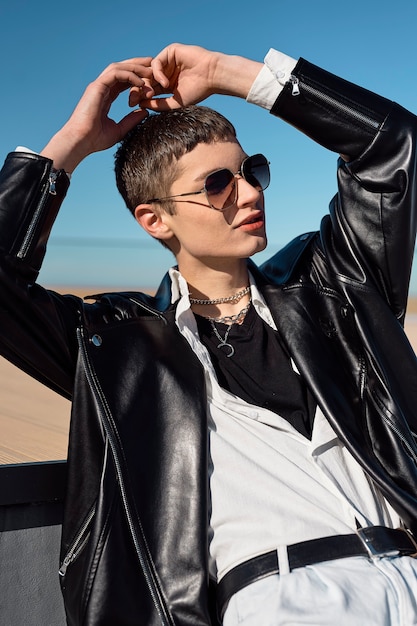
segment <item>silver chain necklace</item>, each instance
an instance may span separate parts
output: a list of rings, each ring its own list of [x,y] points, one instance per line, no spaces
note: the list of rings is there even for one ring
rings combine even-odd
[[[240,300],[246,295],[250,292],[250,286],[248,286],[235,294],[231,296],[221,298],[213,299],[201,299],[189,298],[190,304],[209,305],[227,303],[236,303]]]
[[[230,352],[225,355],[229,358],[235,354],[235,350],[233,346],[227,341],[232,327],[236,323],[244,318],[250,307],[251,301],[238,313],[234,315],[221,317],[222,318],[215,318],[207,317],[212,327],[214,333],[216,337],[220,342],[217,346],[218,349],[226,348]],[[222,338],[215,325],[215,322],[220,323],[229,323],[228,327],[224,336]]]
[[[228,324],[232,325],[239,322],[245,316],[249,309],[251,302],[250,300],[246,306],[242,309],[236,314],[223,316],[224,317],[215,317],[205,316],[211,322],[221,323]]]

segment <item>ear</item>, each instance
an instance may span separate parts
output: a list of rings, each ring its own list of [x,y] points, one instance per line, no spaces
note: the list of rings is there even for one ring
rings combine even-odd
[[[146,232],[156,239],[167,241],[173,237],[173,233],[171,229],[164,218],[167,214],[160,210],[155,210],[153,204],[141,204],[136,207],[134,214],[137,221]]]

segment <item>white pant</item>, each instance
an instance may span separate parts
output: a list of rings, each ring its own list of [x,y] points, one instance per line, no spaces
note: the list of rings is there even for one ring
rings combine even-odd
[[[366,626],[417,626],[417,560],[410,557],[386,557],[370,560],[365,557],[352,557],[301,568],[284,575],[271,575],[248,586],[237,593],[231,598],[223,620],[223,626]]]

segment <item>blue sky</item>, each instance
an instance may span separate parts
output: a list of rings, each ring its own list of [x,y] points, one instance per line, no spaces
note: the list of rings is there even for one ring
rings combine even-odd
[[[4,156],[18,144],[40,151],[51,136],[67,119],[85,87],[110,62],[134,56],[153,55],[172,41],[197,44],[209,48],[262,60],[269,47],[274,47],[296,58],[300,56],[417,111],[417,57],[416,42],[417,4],[414,0],[332,2],[328,0],[277,0],[261,3],[245,0],[212,0],[208,2],[193,0],[160,1],[153,3],[75,0],[42,6],[32,0],[0,1],[0,47],[2,63],[0,110],[0,145]],[[97,285],[127,288],[156,286],[173,259],[169,252],[143,234],[126,209],[115,188],[113,172],[113,149],[90,157],[75,171],[69,194],[57,219],[40,279],[47,285]],[[300,232],[316,229],[334,191],[336,157],[262,110],[236,99],[216,96],[206,102],[229,117],[236,126],[241,143],[248,153],[262,152],[270,158],[273,180],[266,194],[270,255]],[[118,119],[127,112],[127,97],[123,95],[111,112]],[[254,259],[264,260],[264,253]],[[414,279],[412,291],[417,293]]]

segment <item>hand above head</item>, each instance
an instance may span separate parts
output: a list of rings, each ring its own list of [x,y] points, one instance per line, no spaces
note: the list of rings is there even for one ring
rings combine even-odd
[[[148,97],[135,86],[131,90],[129,102],[132,106],[139,105],[158,112],[198,103],[213,94],[231,95],[246,98],[252,84],[263,64],[242,57],[210,51],[197,46],[178,44],[171,44],[161,51],[152,61],[153,78],[152,85],[155,95],[172,94],[171,96],[160,98]]]
[[[41,153],[52,159],[56,168],[62,168],[71,173],[88,154],[109,148],[122,139],[126,133],[144,118],[147,114],[145,110],[138,110],[130,112],[118,122],[109,117],[109,112],[112,104],[122,92],[134,86],[146,97],[151,97],[155,94],[151,86],[152,70],[150,66],[151,57],[131,59],[109,65],[93,82],[89,84],[70,118],[60,131],[55,135]]]

